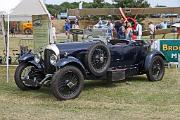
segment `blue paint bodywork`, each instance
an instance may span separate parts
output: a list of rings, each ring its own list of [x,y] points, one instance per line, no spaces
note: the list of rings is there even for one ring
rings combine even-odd
[[[110,50],[111,58],[110,66],[108,70],[117,69],[123,69],[129,72],[127,75],[138,75],[146,73],[147,69],[149,68],[149,64],[154,56],[157,55],[161,56],[165,61],[165,59],[164,55],[161,52],[157,51],[150,51],[150,44],[147,43],[141,40],[136,41],[134,42],[126,40],[112,40],[107,44],[107,48]],[[47,59],[40,63],[39,64],[35,63],[33,54],[31,53],[24,54],[24,55],[20,57],[19,62],[28,62],[35,65],[36,66],[41,69],[46,69],[43,71],[48,71],[44,74],[53,74],[58,69],[64,67],[68,65],[72,65],[77,67],[81,70],[85,77],[86,76],[88,72],[89,73],[85,59],[86,56],[92,46],[101,42],[102,41],[88,41],[84,42],[78,42],[64,43],[60,43],[56,45],[60,52],[59,58],[60,58],[54,66],[49,63],[49,59],[51,55],[48,55]],[[47,67],[43,67],[44,65],[45,63]]]
[[[18,61],[19,61],[19,63],[27,62],[28,63],[32,64],[38,68],[39,69],[43,70],[43,64],[37,63],[34,61],[34,54],[30,52],[28,52],[26,53],[21,56],[20,57]]]
[[[81,62],[81,61],[74,57],[70,56],[63,58],[58,61],[55,65],[56,67],[61,68],[67,65],[72,65],[78,67],[85,76],[86,74],[85,70],[86,72],[86,70],[84,66]]]

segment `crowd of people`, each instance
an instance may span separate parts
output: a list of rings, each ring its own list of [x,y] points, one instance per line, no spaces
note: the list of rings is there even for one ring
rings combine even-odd
[[[142,39],[143,30],[144,26],[137,21],[135,23],[129,22],[128,22],[122,18],[123,19],[115,21],[109,20],[108,19],[107,27],[108,31],[107,32],[109,37],[113,39],[121,39],[134,40],[138,40]],[[167,21],[164,21],[159,24],[159,26],[160,28],[156,28],[158,27],[157,25],[153,24],[153,22],[149,22],[148,25],[148,29],[147,29],[149,32],[150,40],[154,40],[155,39],[156,31],[158,29],[167,29]],[[68,20],[65,20],[64,28],[66,35],[69,40],[70,36],[70,30],[73,29],[80,29],[78,20],[76,19],[72,25],[70,22],[70,20],[66,19]],[[98,28],[102,28],[101,25],[103,25],[101,18],[99,18],[99,22],[97,23],[101,26]],[[177,40],[179,37],[179,28],[177,33]],[[163,34],[163,38],[165,39],[165,35],[167,34]]]
[[[123,19],[120,20],[115,22],[114,25],[114,31],[115,31],[113,36],[118,39],[125,39],[130,40],[141,39],[142,35],[142,25],[138,22],[136,20],[136,25],[135,29],[133,26],[132,28],[132,23],[128,22]]]
[[[68,39],[70,38],[70,30],[73,29],[80,29],[79,24],[79,23],[78,19],[75,19],[74,24],[71,24],[69,19],[65,20],[64,28],[65,32],[65,33]]]

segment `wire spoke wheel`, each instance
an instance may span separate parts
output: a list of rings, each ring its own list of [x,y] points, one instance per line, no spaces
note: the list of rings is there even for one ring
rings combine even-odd
[[[152,75],[156,78],[160,77],[159,76],[162,72],[162,65],[160,61],[158,60],[157,60],[153,62],[152,67]]]
[[[150,67],[148,71],[147,76],[150,81],[157,81],[162,80],[163,77],[165,72],[164,63],[164,59],[163,61],[162,57],[158,56],[155,56],[152,60],[150,64]]]
[[[95,49],[92,55],[91,60],[92,64],[95,69],[96,71],[97,69],[97,71],[102,69],[104,66],[105,68],[105,66],[107,63],[108,53],[103,49],[105,48],[100,47],[96,49]]]
[[[21,75],[21,79],[23,82],[24,84],[25,81],[30,79],[30,76],[32,72],[33,66],[29,66],[27,67],[23,70],[22,71]]]
[[[81,71],[77,68],[73,66],[65,66],[65,67],[58,70],[53,77],[51,87],[51,89],[55,97],[59,100],[67,100],[76,98],[81,92],[83,88],[84,82],[84,77]]]
[[[87,64],[86,64],[88,69],[93,75],[98,76],[103,76],[106,72],[110,65],[110,63],[111,57],[109,48],[106,48],[108,47],[104,44],[102,43],[98,43],[94,45],[93,45],[89,50],[86,56],[86,60],[85,60]]]
[[[36,70],[35,66],[32,65],[28,63],[23,63],[19,65],[16,69],[14,77],[16,84],[21,90],[35,90],[40,89],[41,86],[39,85],[37,80],[41,80],[43,76],[41,73],[37,72],[35,72],[35,68]]]
[[[63,75],[61,80],[59,80],[59,91],[64,97],[68,97],[76,93],[76,91],[80,83],[79,79],[77,75],[71,71],[69,71]]]

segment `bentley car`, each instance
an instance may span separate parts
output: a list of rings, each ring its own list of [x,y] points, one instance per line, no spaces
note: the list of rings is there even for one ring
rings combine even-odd
[[[164,55],[160,51],[152,50],[150,48],[150,44],[145,41],[141,40],[134,41],[124,40],[111,40],[106,43],[99,40],[87,40],[89,41],[75,42],[71,42],[55,44],[50,44],[45,47],[43,51],[39,52],[38,54],[34,54],[30,51],[23,55],[19,59],[19,65],[15,72],[15,81],[18,87],[22,90],[33,90],[40,89],[44,85],[50,85],[51,90],[54,96],[59,100],[66,100],[73,99],[79,96],[83,88],[84,84],[84,80],[105,80],[109,83],[116,81],[123,80],[127,77],[137,75],[141,75],[146,74],[149,81],[159,81],[163,78],[165,71],[164,65],[165,59]]]

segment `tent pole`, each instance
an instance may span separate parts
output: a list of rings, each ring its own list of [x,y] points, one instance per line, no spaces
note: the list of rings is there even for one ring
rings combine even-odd
[[[7,81],[8,84],[9,80],[9,13],[8,15],[8,19],[7,22],[8,20],[7,31],[7,56],[6,54],[7,58],[6,56],[7,69],[7,75],[6,73]]]
[[[6,43],[6,35],[5,24],[5,20],[4,15],[1,16],[2,18],[1,24],[3,37],[3,43],[4,49],[6,52],[6,46],[7,48]]]

